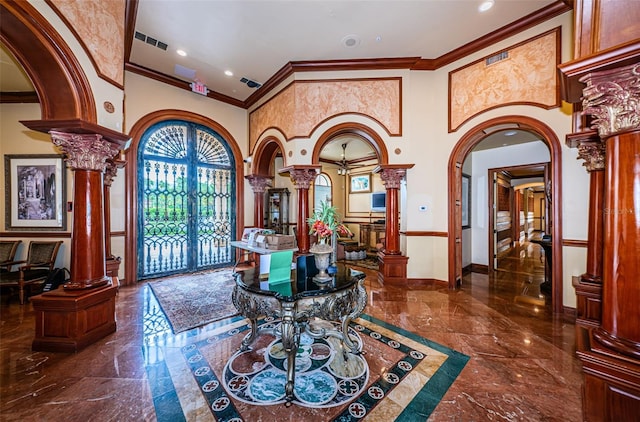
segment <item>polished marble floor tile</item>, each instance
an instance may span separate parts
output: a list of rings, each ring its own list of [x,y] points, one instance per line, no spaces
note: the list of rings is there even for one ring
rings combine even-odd
[[[544,279],[544,259],[536,245],[527,244],[516,250],[517,255],[501,261],[501,269],[492,276],[476,273],[464,276],[462,287],[454,292],[439,284],[413,285],[404,288],[379,285],[374,272],[367,272],[366,288],[369,293],[365,315],[383,328],[387,324],[409,341],[421,338],[469,357],[456,378],[443,369],[429,375],[430,368],[422,368],[388,396],[385,404],[370,409],[367,420],[384,421],[400,420],[461,421],[505,420],[510,421],[582,421],[580,392],[582,381],[579,361],[575,356],[575,328],[571,320],[555,316],[538,287]],[[34,313],[31,304],[20,306],[15,299],[2,296],[0,308],[0,411],[2,421],[59,420],[70,421],[107,420],[128,421],[179,420],[198,421],[215,420],[208,404],[184,358],[182,347],[210,339],[222,325],[215,323],[175,336],[146,284],[120,288],[117,298],[117,332],[75,354],[32,352],[31,345],[34,335]],[[426,378],[435,378],[435,384],[454,380],[433,410],[428,408],[431,391],[419,389]],[[289,407],[267,406],[268,411],[263,420],[294,420]],[[236,347],[230,345],[211,357],[232,354]],[[319,411],[312,420],[329,420]],[[378,373],[382,366],[371,365]]]

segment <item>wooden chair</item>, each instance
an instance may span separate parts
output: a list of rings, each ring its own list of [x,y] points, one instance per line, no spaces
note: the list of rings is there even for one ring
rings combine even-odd
[[[0,272],[0,287],[18,287],[19,293],[20,304],[24,304],[25,294],[25,286],[31,289],[33,285],[44,284],[50,272],[53,270],[59,249],[63,241],[31,241],[29,245],[27,259],[23,261],[16,261],[8,262],[4,264],[10,267],[14,265],[23,264],[19,266],[17,271]]]
[[[15,256],[19,244],[23,241],[19,240],[14,241],[0,241],[0,273],[5,272],[9,272],[14,264]]]

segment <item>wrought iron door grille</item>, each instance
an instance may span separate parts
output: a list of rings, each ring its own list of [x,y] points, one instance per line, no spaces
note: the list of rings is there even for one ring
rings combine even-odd
[[[138,275],[140,279],[226,266],[232,263],[230,240],[235,226],[235,174],[231,155],[225,142],[217,133],[196,124],[175,121],[157,124],[146,133],[140,146],[139,203],[139,248]]]

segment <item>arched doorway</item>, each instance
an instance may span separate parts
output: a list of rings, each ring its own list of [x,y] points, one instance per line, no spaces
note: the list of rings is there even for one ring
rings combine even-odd
[[[230,178],[228,182],[232,188],[227,190],[225,195],[234,195],[234,216],[244,216],[244,175],[241,151],[232,135],[220,124],[206,117],[192,113],[179,110],[160,110],[142,117],[132,128],[129,134],[133,143],[127,152],[125,173],[127,190],[126,195],[127,205],[125,219],[126,230],[125,253],[127,257],[136,257],[141,243],[142,234],[138,222],[139,197],[138,176],[143,169],[138,162],[139,155],[143,153],[142,139],[145,134],[158,124],[166,122],[181,122],[189,127],[205,129],[202,133],[203,139],[213,136],[216,140],[224,143],[224,147],[220,145],[216,146],[218,153],[222,147],[229,156],[229,170]],[[137,280],[139,259],[128,259],[125,263],[125,276],[127,280]],[[229,228],[231,240],[239,239],[242,234],[243,227],[239,226],[234,219]],[[196,152],[195,158],[198,162],[198,156],[203,157],[201,153]],[[221,227],[219,223],[215,223],[210,227]],[[197,191],[190,194],[198,197]],[[196,135],[195,143],[199,143]],[[192,211],[192,215],[196,216],[196,212]],[[198,204],[197,200],[191,204]],[[200,160],[206,162],[207,158]],[[206,171],[202,174],[206,177]]]
[[[233,155],[225,140],[216,132],[202,125],[181,121],[158,122],[144,133],[138,149],[138,213],[137,217],[139,237],[137,279],[142,279],[227,266],[232,263],[232,253],[230,243],[236,223],[235,171]]]
[[[553,267],[552,272],[552,306],[554,314],[563,312],[562,260],[561,177],[561,144],[552,129],[545,124],[535,119],[525,116],[512,115],[494,118],[478,125],[462,136],[452,151],[448,165],[448,193],[449,215],[448,223],[449,281],[449,288],[456,288],[460,285],[462,278],[462,212],[461,208],[462,198],[462,166],[466,157],[477,143],[498,128],[503,129],[507,126],[536,133],[549,149],[551,159],[549,180],[551,180],[549,191],[552,244]]]

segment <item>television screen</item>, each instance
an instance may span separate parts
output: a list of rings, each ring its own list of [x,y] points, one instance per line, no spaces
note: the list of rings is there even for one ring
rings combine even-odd
[[[386,192],[384,191],[382,192],[375,192],[371,194],[371,211],[376,212],[386,212]]]

